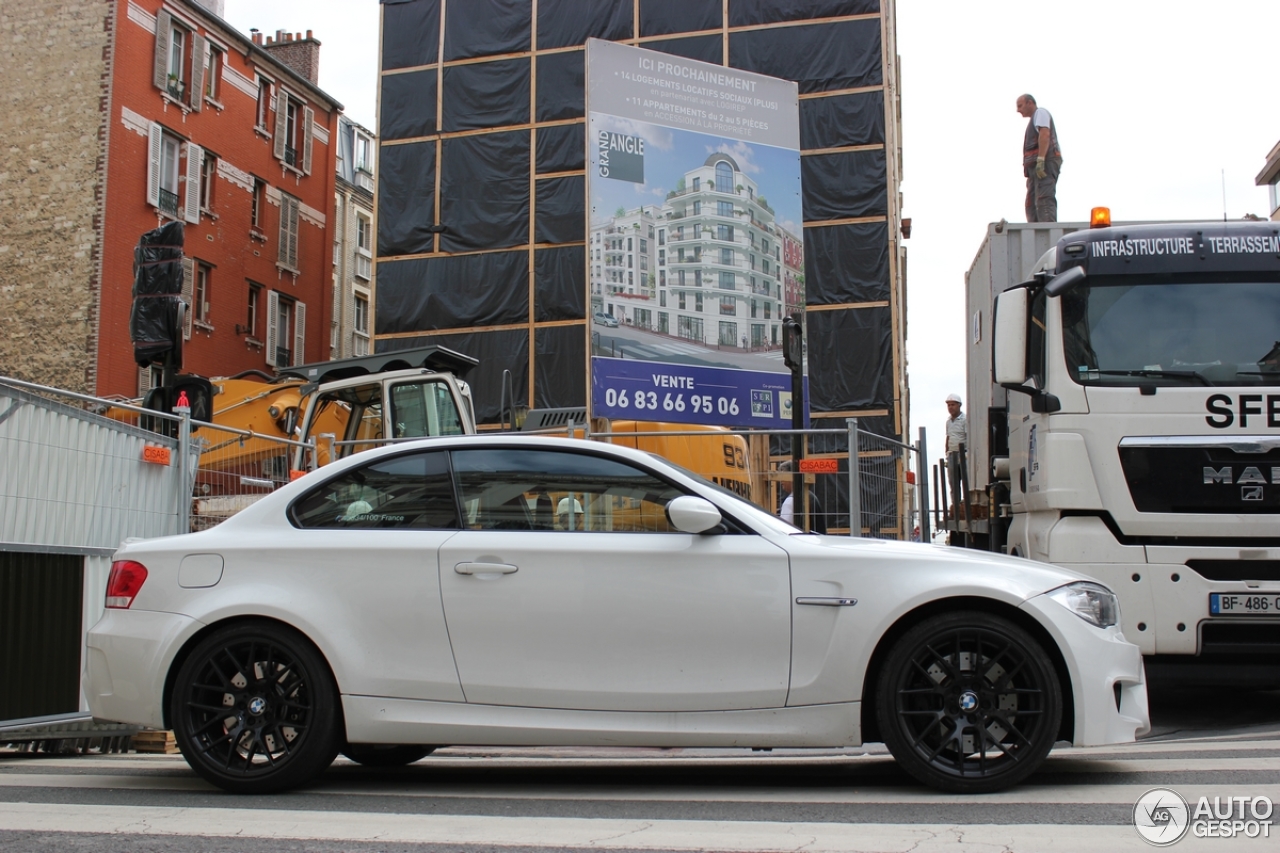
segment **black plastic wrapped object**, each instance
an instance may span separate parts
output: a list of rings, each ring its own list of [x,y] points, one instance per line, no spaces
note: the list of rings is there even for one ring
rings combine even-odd
[[[135,250],[133,298],[130,320],[130,337],[133,344],[135,361],[144,366],[163,359],[172,353],[177,357],[170,359],[176,368],[181,366],[183,264],[184,222],[173,222],[143,234]]]

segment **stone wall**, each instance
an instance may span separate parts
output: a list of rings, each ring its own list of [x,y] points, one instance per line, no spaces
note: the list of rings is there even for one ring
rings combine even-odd
[[[0,93],[0,243],[0,374],[78,391],[92,387],[91,343],[99,263],[99,218],[106,130],[104,118],[108,96],[108,63],[113,15],[110,0],[26,0],[6,5],[0,16],[0,55],[4,56],[5,84]]]
[[[0,14],[0,53],[4,84],[0,91],[0,220],[0,374],[79,391],[93,388],[96,307],[100,273],[100,211],[105,187],[103,183],[109,89],[109,64],[115,13],[112,0],[27,0],[5,4]]]

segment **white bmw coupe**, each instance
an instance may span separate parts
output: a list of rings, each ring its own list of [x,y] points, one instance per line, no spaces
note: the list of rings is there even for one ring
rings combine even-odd
[[[1050,565],[928,545],[804,534],[725,490],[651,455],[601,443],[537,437],[471,436],[406,442],[353,456],[290,483],[208,532],[124,544],[113,559],[105,615],[89,633],[86,691],[97,718],[174,730],[181,751],[196,773],[230,792],[261,793],[307,784],[341,753],[364,764],[394,765],[417,761],[438,745],[621,745],[679,747],[844,747],[883,740],[906,772],[928,785],[962,794],[998,791],[1028,778],[1058,741],[1088,745],[1130,742],[1149,727],[1142,656],[1121,634],[1116,596],[1096,582]]]

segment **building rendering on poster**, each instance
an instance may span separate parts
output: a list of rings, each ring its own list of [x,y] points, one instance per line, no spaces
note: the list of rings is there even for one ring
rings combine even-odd
[[[589,208],[587,254],[592,346],[591,409],[593,416],[735,426],[788,427],[791,423],[790,379],[782,357],[782,320],[804,311],[804,284],[798,90],[793,82],[592,38],[587,43],[587,188]]]

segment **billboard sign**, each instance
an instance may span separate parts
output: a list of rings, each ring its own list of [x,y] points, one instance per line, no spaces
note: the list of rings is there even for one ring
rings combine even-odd
[[[782,355],[784,318],[804,305],[796,303],[804,282],[799,140],[798,92],[796,83],[593,38],[587,42],[587,176],[589,204],[587,247],[592,356],[591,411],[595,417],[621,417],[736,426],[790,427],[790,408],[783,411],[777,391],[791,391]],[[687,409],[635,409],[634,387],[622,385],[616,361],[642,362],[637,373],[681,378],[682,386],[644,388],[643,404],[654,394],[661,403],[673,390],[684,390]],[[740,389],[732,394],[700,393],[688,393],[713,375],[715,387]],[[618,405],[625,389],[629,406]]]
[[[740,428],[790,428],[793,404],[790,374],[600,357],[592,357],[592,381],[593,415],[597,417],[696,424],[712,424]],[[808,423],[806,405],[803,409],[806,427]]]

